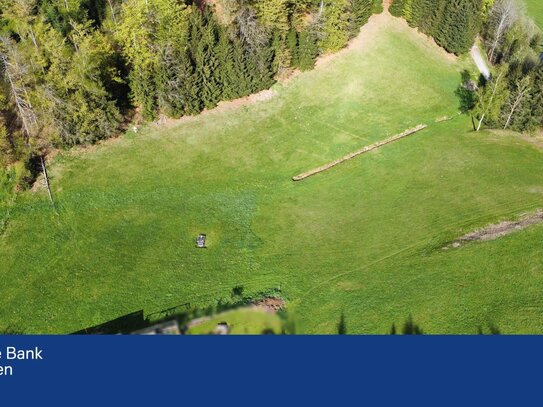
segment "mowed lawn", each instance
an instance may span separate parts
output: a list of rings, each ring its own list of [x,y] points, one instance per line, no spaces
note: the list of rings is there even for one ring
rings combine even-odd
[[[84,152],[65,153],[57,157],[50,170],[59,216],[52,211],[44,191],[22,193],[0,244],[0,326],[32,333],[69,333],[143,308],[147,314],[189,302],[191,307],[206,306],[229,296],[233,287],[242,286],[248,294],[279,287],[297,324],[297,333],[334,333],[341,313],[345,314],[349,333],[386,333],[392,324],[401,325],[410,315],[428,333],[472,333],[495,325],[504,333],[543,332],[543,256],[540,249],[543,227],[536,227],[490,243],[473,244],[453,251],[440,249],[447,241],[483,225],[543,206],[543,152],[516,136],[472,132],[468,118],[461,116],[448,122],[436,123],[437,118],[457,113],[458,102],[454,94],[464,64],[448,58],[399,20],[384,18],[365,29],[372,41],[344,52],[314,70],[275,88],[275,98],[247,106],[211,112],[168,129],[149,128]],[[291,182],[292,176],[420,123],[430,124],[427,130],[299,183]],[[195,250],[194,239],[200,232],[208,234],[208,249]]]
[[[539,0],[526,0],[526,1],[528,8],[528,12],[534,19],[540,28],[543,29],[543,1]]]

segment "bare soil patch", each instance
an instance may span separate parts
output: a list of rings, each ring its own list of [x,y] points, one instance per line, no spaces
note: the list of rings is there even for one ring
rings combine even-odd
[[[543,223],[543,210],[540,209],[532,213],[522,215],[518,220],[512,221],[503,221],[496,224],[492,224],[465,235],[454,241],[449,247],[457,248],[468,242],[479,241],[491,241],[507,235],[527,228],[537,224]]]
[[[170,128],[185,123],[190,122],[198,118],[204,117],[211,114],[224,112],[260,102],[267,101],[275,97],[278,93],[273,89],[267,89],[255,94],[229,101],[221,101],[214,109],[205,110],[197,115],[193,116],[186,116],[176,119],[163,116],[158,120],[152,123],[153,126],[161,128]]]
[[[540,149],[543,149],[543,131],[540,133],[538,133],[534,135],[520,135],[520,138],[525,141]]]
[[[257,301],[251,305],[252,307],[257,309],[262,310],[268,313],[276,313],[280,310],[284,308],[285,302],[283,299],[274,297],[270,297]]]

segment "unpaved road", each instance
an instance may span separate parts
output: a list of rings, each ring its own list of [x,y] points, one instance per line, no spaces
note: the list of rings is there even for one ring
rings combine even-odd
[[[491,79],[491,74],[487,64],[481,53],[480,48],[476,45],[475,45],[470,49],[470,54],[472,58],[477,66],[480,72],[485,78],[487,80]]]

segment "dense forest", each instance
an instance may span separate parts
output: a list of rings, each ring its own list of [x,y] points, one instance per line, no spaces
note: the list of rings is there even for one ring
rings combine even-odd
[[[379,0],[221,0],[195,1],[169,0],[0,0],[0,55],[3,81],[0,90],[0,168],[6,168],[8,164],[19,163],[19,179],[41,169],[42,158],[50,149],[94,142],[116,134],[124,123],[134,120],[153,120],[162,115],[176,118],[216,106],[219,101],[235,99],[268,88],[279,78],[294,69],[308,70],[313,67],[318,53],[339,51],[381,5]]]
[[[474,104],[474,111],[478,120],[475,129],[480,129],[482,124],[492,127],[522,131],[532,131],[543,126],[543,36],[531,18],[527,17],[524,4],[516,0],[495,0],[493,6],[489,11],[481,31],[482,39],[489,61],[493,66],[495,71],[491,80],[483,86],[479,86],[475,93]]]
[[[459,91],[462,98],[462,109],[473,112],[474,130],[480,130],[483,125],[494,128],[511,129],[521,131],[530,131],[543,126],[543,64],[541,58],[543,39],[542,33],[527,15],[521,0],[395,0],[389,9],[393,15],[405,17],[408,23],[434,38],[436,42],[450,52],[457,54],[465,53],[470,49],[479,35],[486,51],[489,63],[493,66],[494,73],[490,81],[484,78],[474,79],[467,75]]]
[[[482,24],[484,10],[490,0],[395,0],[390,7],[391,14],[404,17],[410,25],[417,27],[423,32],[434,37],[438,44],[452,53],[460,54],[469,50]]]
[[[218,102],[242,97],[267,88],[294,69],[311,70],[318,54],[340,50],[355,35],[372,14],[381,10],[381,0],[204,0],[198,1],[166,0],[0,0],[0,67],[2,71],[0,93],[0,185],[28,180],[43,169],[43,158],[52,149],[90,143],[115,135],[129,122],[154,120],[162,115],[175,118],[213,108]],[[495,72],[491,80],[466,77],[460,91],[464,109],[472,112],[477,131],[483,125],[524,131],[535,129],[543,124],[543,68],[540,58],[542,37],[517,0],[394,0],[390,8],[391,14],[404,17],[409,24],[434,37],[437,43],[449,51],[458,54],[467,52],[477,37],[481,38]]]

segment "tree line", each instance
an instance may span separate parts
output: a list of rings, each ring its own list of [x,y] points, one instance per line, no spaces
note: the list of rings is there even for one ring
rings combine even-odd
[[[390,7],[391,15],[404,17],[411,26],[417,27],[423,32],[433,37],[437,43],[451,53],[462,54],[469,50],[473,44],[474,40],[482,25],[485,7],[489,0],[394,0]]]
[[[463,82],[458,92],[462,100],[462,110],[472,112],[474,130],[479,131],[484,125],[493,128],[511,129],[519,131],[532,131],[543,126],[543,63],[541,58],[543,39],[542,33],[527,14],[522,0],[394,0],[390,8],[392,15],[404,17],[408,23],[434,38],[436,42],[450,52],[460,54],[467,52],[479,36],[486,51],[488,60],[493,70],[492,78],[471,78],[469,74],[464,75]]]
[[[493,67],[493,74],[490,80],[480,80],[473,93],[473,102],[471,107],[476,120],[474,128],[479,131],[483,124],[490,127],[530,132],[543,126],[543,35],[532,19],[527,16],[523,3],[517,0],[495,0],[482,27],[481,35],[489,62]]]
[[[147,122],[163,115],[175,118],[215,107],[219,101],[235,99],[268,88],[279,78],[294,69],[312,70],[318,54],[340,50],[380,6],[380,0],[206,0],[194,1],[172,0],[0,0],[0,169],[16,162],[26,163],[28,173],[41,168],[42,158],[52,149],[90,143],[112,136],[136,115]]]

